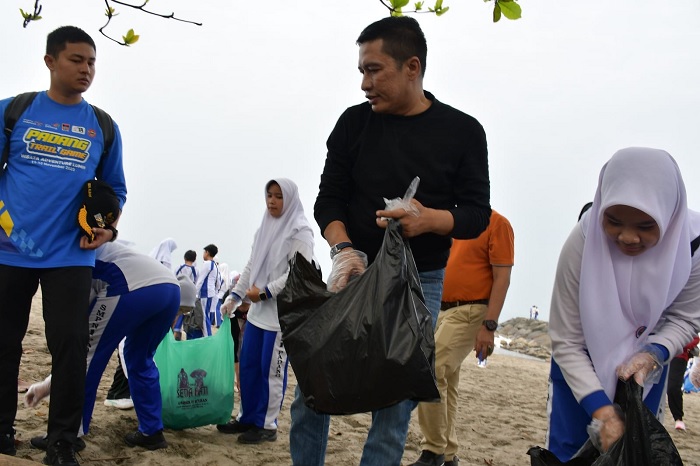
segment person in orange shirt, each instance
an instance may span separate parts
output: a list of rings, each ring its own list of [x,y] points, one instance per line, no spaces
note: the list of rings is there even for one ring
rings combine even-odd
[[[459,461],[456,455],[459,447],[455,431],[460,365],[473,349],[482,362],[492,353],[494,346],[494,334],[510,283],[511,270],[514,263],[514,232],[508,220],[493,209],[488,227],[478,238],[470,240],[453,240],[446,268],[441,306],[435,333],[435,372],[441,403],[418,403],[418,416],[420,427],[424,437],[421,442],[422,454],[412,466],[440,465],[457,466]]]

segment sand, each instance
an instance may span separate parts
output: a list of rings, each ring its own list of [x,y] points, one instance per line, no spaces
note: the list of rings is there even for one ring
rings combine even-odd
[[[548,362],[494,353],[486,368],[478,368],[472,355],[462,365],[458,433],[460,444],[460,465],[518,466],[531,464],[526,452],[531,446],[543,445],[546,428],[546,407]],[[290,366],[290,381],[279,422],[278,440],[260,445],[243,445],[236,442],[236,437],[219,433],[213,425],[181,431],[166,430],[164,434],[169,444],[168,449],[153,451],[128,447],[123,440],[124,435],[136,429],[137,424],[135,412],[105,407],[103,403],[113,375],[116,362],[116,355],[105,372],[99,389],[90,433],[85,438],[87,447],[78,458],[83,465],[146,465],[169,466],[185,464],[212,465],[291,465],[288,437],[290,421],[289,408],[296,383]],[[326,461],[329,465],[355,465],[359,463],[363,445],[370,422],[370,414],[332,417]],[[50,359],[44,337],[40,300],[35,296],[29,328],[25,338],[20,378],[28,382],[42,381],[50,371]],[[48,404],[43,400],[36,408],[27,408],[20,402],[17,417],[18,458],[41,463],[44,453],[29,446],[30,437],[45,433]],[[689,430],[685,432],[672,431],[672,436],[686,465],[700,465],[700,394],[685,394],[685,420]],[[420,431],[414,412],[402,464],[407,465],[415,461],[420,452]],[[667,409],[664,425],[673,431],[673,421]],[[5,464],[9,457],[0,456],[0,465]]]

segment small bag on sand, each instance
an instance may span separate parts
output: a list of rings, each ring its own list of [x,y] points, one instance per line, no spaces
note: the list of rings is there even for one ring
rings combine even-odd
[[[169,332],[158,347],[154,358],[160,373],[160,384],[162,399],[162,416],[164,427],[174,429],[182,429],[214,424],[224,424],[229,421],[233,407],[234,366],[233,343],[230,327],[231,323],[229,318],[225,317],[221,326],[215,335],[192,340],[176,341],[172,332]]]

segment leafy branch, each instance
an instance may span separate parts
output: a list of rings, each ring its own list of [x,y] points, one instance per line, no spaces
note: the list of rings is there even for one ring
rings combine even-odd
[[[137,42],[140,36],[134,33],[134,29],[129,29],[126,34],[121,37],[121,41],[110,36],[105,31],[110,24],[113,18],[118,15],[112,4],[115,4],[135,9],[147,14],[199,26],[202,26],[202,23],[176,17],[174,12],[167,14],[163,14],[148,10],[145,8],[150,0],[145,0],[140,4],[133,4],[118,0],[104,0],[106,6],[105,15],[108,21],[98,30],[102,35],[108,39],[122,46],[129,46]],[[39,0],[35,0],[34,12],[26,12],[20,9],[24,22],[25,29],[29,23],[41,19],[40,15],[42,7]]]
[[[439,17],[444,14],[449,10],[449,6],[443,6],[443,0],[435,0],[434,6],[425,8],[425,1],[418,1],[413,4],[413,10],[403,10],[412,0],[379,0],[389,11],[391,16],[401,16],[406,13],[425,13],[434,14]],[[514,20],[521,18],[521,6],[514,0],[484,0],[485,2],[494,1],[493,22],[498,22],[504,15],[507,19]]]

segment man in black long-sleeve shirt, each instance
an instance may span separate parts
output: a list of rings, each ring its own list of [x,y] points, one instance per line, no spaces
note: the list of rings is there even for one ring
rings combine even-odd
[[[338,289],[346,285],[349,275],[365,268],[357,251],[366,252],[369,263],[373,261],[382,244],[386,222],[382,217],[400,219],[404,236],[409,238],[427,305],[435,322],[439,311],[442,283],[452,237],[463,239],[475,238],[487,227],[491,211],[486,136],[477,120],[439,101],[422,87],[427,48],[424,36],[417,22],[410,17],[389,17],[372,24],[363,31],[357,41],[360,47],[359,69],[362,74],[362,87],[368,102],[347,109],[341,116],[327,142],[328,153],[314,210],[320,229],[331,248],[334,272],[344,269],[333,284]],[[394,406],[373,412],[373,421],[363,452],[361,466],[400,464],[414,402],[407,400]],[[324,463],[329,421],[329,416],[318,415],[305,406],[298,390],[292,409],[292,424],[290,434],[290,450],[294,465],[320,465]],[[419,215],[400,210],[384,211],[384,198],[401,198],[415,176],[420,176],[420,184],[412,202]],[[427,454],[416,465],[444,465],[444,457]]]

